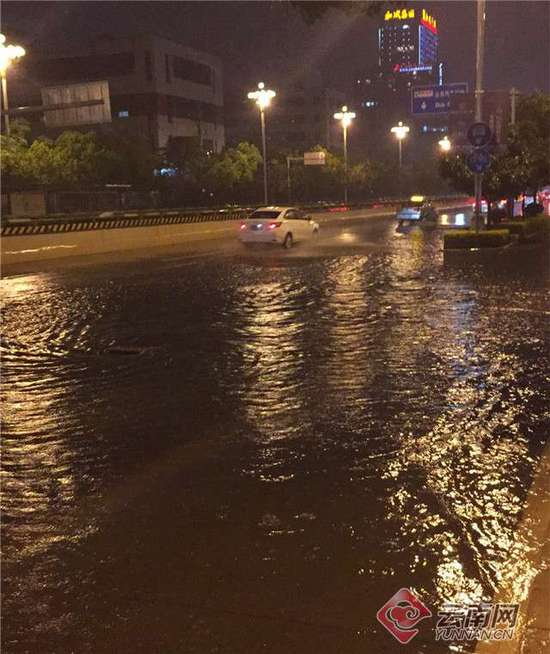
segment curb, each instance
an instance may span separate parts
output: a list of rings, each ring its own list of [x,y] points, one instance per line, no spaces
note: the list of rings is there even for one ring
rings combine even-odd
[[[516,532],[515,541],[510,550],[510,555],[505,569],[503,582],[493,598],[493,602],[519,603],[519,611],[513,640],[504,641],[479,641],[474,654],[544,654],[550,651],[550,443],[545,449],[525,503],[523,516]]]

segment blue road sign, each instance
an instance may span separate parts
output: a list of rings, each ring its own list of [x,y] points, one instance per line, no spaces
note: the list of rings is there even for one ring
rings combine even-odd
[[[451,98],[457,96],[466,95],[468,92],[468,83],[454,83],[453,84],[422,86],[413,87],[411,91],[411,101],[412,105],[411,109],[412,113],[416,115],[446,113],[450,111],[451,107]]]
[[[467,163],[468,167],[473,173],[480,174],[484,172],[490,165],[491,161],[490,154],[487,149],[476,149],[470,153],[467,158]]]
[[[468,129],[467,136],[469,141],[473,146],[478,147],[483,147],[489,144],[491,137],[491,131],[489,127],[486,123],[480,122],[476,122],[471,125]]]

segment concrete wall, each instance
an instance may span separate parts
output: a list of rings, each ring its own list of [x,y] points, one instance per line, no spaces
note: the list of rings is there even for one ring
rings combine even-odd
[[[237,236],[240,221],[233,221],[163,225],[157,226],[91,230],[87,231],[13,236],[2,236],[1,241],[1,252],[3,265],[71,256],[86,255],[129,250],[143,249],[215,238]]]

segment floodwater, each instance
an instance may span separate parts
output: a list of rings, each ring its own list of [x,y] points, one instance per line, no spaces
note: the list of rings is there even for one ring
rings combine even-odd
[[[244,252],[232,245],[215,253],[50,269],[3,279],[3,649],[4,653],[301,653],[387,654],[402,648],[376,620],[376,612],[400,587],[411,588],[435,615],[444,602],[469,603],[491,598],[507,574],[526,579],[535,572],[523,558],[537,544],[518,541],[518,523],[548,434],[549,252],[536,247],[487,253],[466,253],[444,259],[439,231],[417,231],[399,235],[390,219],[373,219],[330,228],[316,245],[287,252]],[[422,621],[408,651],[431,653],[464,651],[434,641],[435,617]]]

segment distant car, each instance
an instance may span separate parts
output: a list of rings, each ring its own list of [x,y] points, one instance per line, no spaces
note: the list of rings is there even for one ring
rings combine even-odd
[[[296,242],[310,240],[319,233],[319,225],[306,212],[294,207],[280,207],[271,206],[258,209],[240,223],[239,238],[241,242],[248,245],[259,244],[278,244],[290,249]]]
[[[409,202],[404,205],[397,213],[396,216],[399,226],[403,226],[405,223],[410,224],[422,222],[431,223],[436,223],[438,218],[438,213],[434,206],[425,200],[423,196],[412,196]]]

